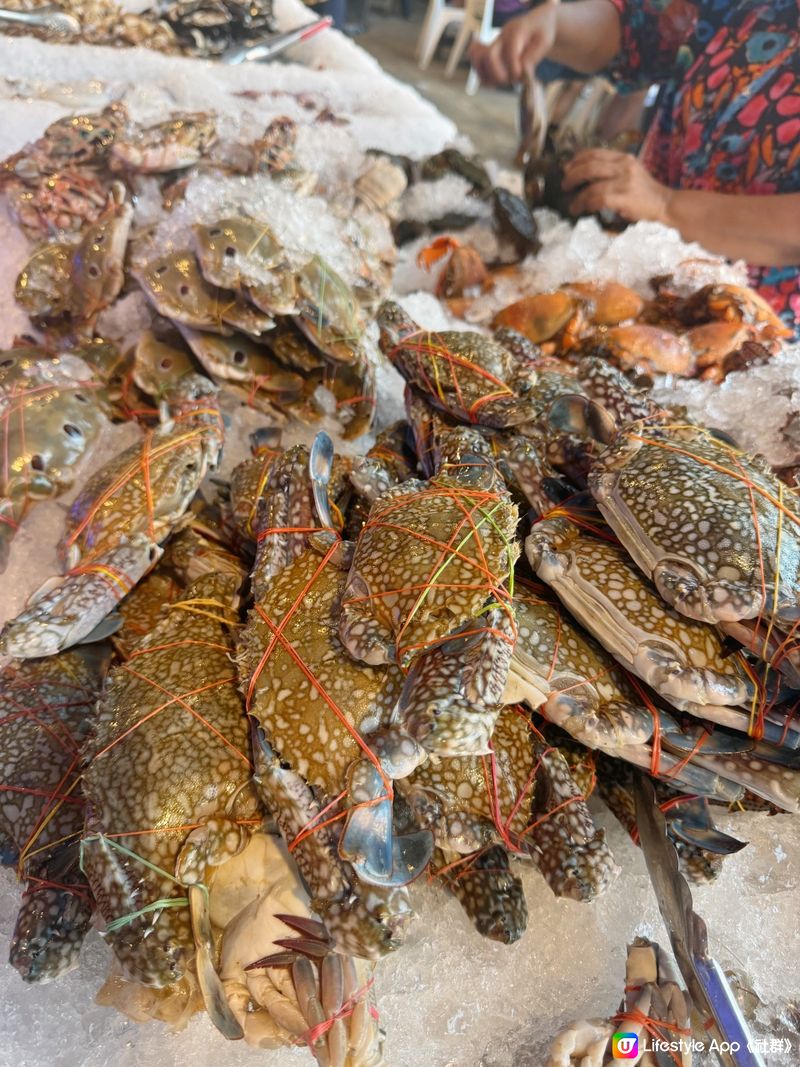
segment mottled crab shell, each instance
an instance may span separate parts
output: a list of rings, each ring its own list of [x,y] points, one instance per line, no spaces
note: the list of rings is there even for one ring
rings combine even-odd
[[[226,334],[236,328],[256,337],[275,325],[272,319],[252,306],[237,299],[235,294],[207,283],[200,272],[192,251],[181,249],[157,256],[131,272],[141,287],[146,297],[158,312],[173,321],[192,328]]]
[[[226,289],[264,292],[275,287],[283,275],[290,274],[286,251],[270,227],[265,223],[242,216],[221,218],[212,224],[199,224],[194,226],[194,248],[203,275],[208,282]],[[293,309],[293,291],[287,293],[290,299],[288,309],[264,308],[284,315]]]
[[[70,563],[90,553],[94,556],[117,545],[122,535],[147,534],[152,541],[161,541],[186,509],[209,468],[216,465],[222,442],[222,425],[213,384],[191,375],[182,381],[198,395],[183,414],[178,414],[172,427],[147,432],[142,442],[131,446],[105,465],[91,477],[71,506],[61,547]]]
[[[618,543],[584,534],[578,525],[562,517],[537,522],[525,544],[526,556],[539,577],[552,587],[567,608],[622,665],[651,685],[676,708],[700,715],[713,710],[706,707],[747,704],[756,692],[739,656],[729,656],[718,629],[681,615],[665,603]],[[747,730],[749,715],[744,712],[730,713]]]
[[[652,714],[641,703],[621,669],[601,646],[577,628],[563,611],[527,590],[516,592],[514,603],[519,633],[512,660],[504,699],[508,702],[523,700],[532,707],[541,707],[554,700],[562,690],[577,707],[584,703],[586,713],[570,714],[567,722],[559,724],[590,747],[614,748],[620,745],[643,744],[649,741],[653,730]]]
[[[349,787],[347,770],[370,751],[361,736],[385,725],[403,684],[399,669],[379,670],[353,662],[340,643],[337,629],[346,574],[335,562],[343,547],[334,540],[322,554],[311,547],[292,561],[271,581],[254,580],[256,604],[241,635],[237,657],[248,711],[257,725],[256,765],[260,788],[309,887],[315,908],[322,914],[339,950],[374,959],[398,945],[398,931],[409,914],[406,890],[360,885],[354,868],[339,856],[337,809],[344,810]]]
[[[4,863],[17,863],[20,877],[34,879],[28,886],[11,944],[10,961],[28,982],[46,982],[76,967],[80,946],[89,927],[94,906],[86,882],[79,869],[76,839],[82,829],[84,806],[78,787],[81,746],[92,724],[92,713],[109,661],[109,648],[103,645],[86,646],[53,657],[13,664],[0,673],[0,779],[4,785],[0,797],[0,850]]]
[[[0,570],[4,566],[11,541],[18,525],[35,500],[54,496],[72,483],[75,466],[91,449],[105,421],[96,397],[96,383],[91,380],[87,368],[76,360],[76,374],[68,373],[68,361],[53,357],[38,349],[17,348],[0,353],[0,449],[5,460],[0,467]]]
[[[704,430],[692,427],[676,427],[667,435],[636,426],[620,433],[618,439],[597,458],[588,483],[605,518],[639,567],[652,579],[661,596],[681,613],[705,622],[722,623],[768,615],[790,627],[800,615],[800,518],[792,494],[766,467]]]
[[[408,662],[416,652],[448,634],[481,612],[488,601],[508,600],[504,587],[518,554],[515,536],[518,511],[491,462],[465,456],[463,463],[447,466],[430,481],[409,480],[389,490],[373,504],[368,520],[359,536],[342,605],[340,635],[347,652],[366,663]]]
[[[259,807],[252,787],[247,724],[232,661],[237,579],[231,576],[211,575],[198,579],[123,664],[112,672],[105,695],[98,706],[95,732],[84,753],[89,761],[83,781],[89,807],[82,845],[84,868],[108,927],[106,935],[127,975],[156,988],[180,981],[196,953],[185,889],[186,880],[205,882],[207,871],[243,847]],[[182,882],[178,866],[186,873]]]
[[[469,757],[455,756],[435,762],[429,760],[416,769],[411,776],[395,783],[403,794],[415,798],[409,802],[421,826],[432,829],[439,847],[467,854],[482,846],[500,840],[515,850],[522,850],[529,825],[533,794],[533,753],[530,720],[518,709],[510,706],[502,709],[495,726],[490,753],[485,756]],[[483,840],[472,842],[471,834],[483,835]]]
[[[400,670],[371,667],[355,662],[344,649],[337,634],[346,574],[330,557],[310,548],[285,566],[276,580],[270,581],[259,595],[240,638],[238,658],[249,712],[258,720],[276,754],[317,790],[324,805],[341,794],[349,764],[365,755],[357,737],[374,730],[386,721],[404,684]]]
[[[476,332],[458,331],[430,332],[421,328],[393,301],[385,301],[378,311],[381,349],[394,364],[407,381],[424,394],[429,403],[459,421],[501,427],[516,425],[529,420],[532,414],[526,398],[535,380],[535,372],[521,361],[504,344]]]

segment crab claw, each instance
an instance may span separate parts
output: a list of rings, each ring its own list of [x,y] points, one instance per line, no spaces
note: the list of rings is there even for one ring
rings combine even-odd
[[[192,930],[196,949],[196,966],[198,981],[207,1013],[218,1030],[229,1040],[238,1040],[244,1036],[244,1032],[231,1009],[223,985],[214,965],[215,949],[210,918],[207,892],[199,885],[189,885],[188,894]]]
[[[311,480],[315,508],[320,521],[326,529],[335,529],[328,497],[328,490],[334,453],[333,442],[327,433],[323,431],[316,434],[310,451],[309,462],[309,473]]]
[[[433,850],[433,837],[427,830],[404,835],[394,836],[392,802],[387,790],[383,776],[369,760],[362,760],[354,764],[350,772],[350,795],[353,805],[350,809],[339,845],[340,856],[352,864],[361,880],[370,884],[399,887],[407,884],[420,875],[429,864]]]
[[[547,417],[548,424],[554,429],[588,438],[604,445],[608,445],[614,440],[616,433],[616,425],[612,416],[597,402],[576,394],[567,394],[556,399],[550,407]]]
[[[417,259],[417,265],[426,270],[430,270],[433,265],[460,246],[460,242],[453,237],[448,235],[444,235],[436,238],[431,243],[424,247],[418,252]]]

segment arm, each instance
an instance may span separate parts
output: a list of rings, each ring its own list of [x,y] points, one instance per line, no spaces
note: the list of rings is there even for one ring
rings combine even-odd
[[[664,223],[678,230],[685,239],[696,240],[709,250],[733,259],[742,258],[748,262],[764,266],[790,266],[800,263],[800,231],[796,222],[800,216],[800,193],[758,196],[689,190],[668,190]]]
[[[560,62],[581,73],[594,73],[606,67],[621,48],[621,26],[619,13],[611,0],[581,0],[561,6],[557,0],[547,0],[544,4],[509,22],[500,35],[491,45],[473,44],[470,55],[483,84],[501,84],[518,81],[543,58],[548,57]]]
[[[592,149],[577,154],[564,168],[564,189],[579,189],[569,206],[575,214],[606,209],[616,212],[629,221],[648,220],[661,222],[678,230],[684,239],[697,241],[711,252],[765,266],[787,266],[800,263],[800,193],[759,196],[692,190],[675,190],[663,185],[650,176],[643,164],[633,156],[604,149]]]

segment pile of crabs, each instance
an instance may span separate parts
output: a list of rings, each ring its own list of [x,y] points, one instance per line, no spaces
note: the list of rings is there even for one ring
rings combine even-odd
[[[455,896],[480,934],[508,944],[520,939],[529,918],[519,870],[534,864],[555,894],[588,903],[609,886],[619,870],[587,801],[598,796],[632,832],[635,775],[651,776],[686,877],[709,882],[742,843],[714,827],[714,810],[799,811],[797,698],[800,691],[800,515],[794,489],[728,438],[656,403],[611,362],[553,342],[546,350],[506,320],[495,333],[426,330],[386,295],[388,268],[368,247],[348,250],[364,271],[346,278],[320,257],[283,244],[270,221],[241,213],[195,224],[184,246],[154,250],[152,232],[131,239],[135,176],[161,174],[164,197],[181,197],[174,170],[201,165],[216,138],[196,116],[173,117],[166,139],[114,110],[63,122],[5,168],[20,219],[41,242],[16,287],[38,333],[0,353],[1,522],[5,552],[36,502],[78,484],[60,535],[62,574],[49,580],[0,632],[0,854],[26,884],[11,947],[11,962],[29,982],[53,980],[77,964],[82,939],[97,920],[113,957],[101,1000],[141,1020],[157,1018],[177,1027],[203,1009],[224,1036],[266,1048],[305,1043],[320,1063],[353,1067],[384,1062],[372,984],[379,958],[400,949],[412,918],[414,881],[426,878]],[[380,429],[364,456],[337,448],[324,430],[300,444],[282,444],[289,427],[325,418],[345,444],[380,421],[373,381],[386,362],[405,379],[404,418]],[[103,204],[79,199],[78,222],[50,234],[54,206],[43,197],[64,169],[103,190]],[[101,337],[102,314],[125,292],[142,294],[152,317],[124,350]],[[239,413],[231,399],[263,415],[251,452],[225,479],[213,476]],[[108,420],[139,422],[137,439],[83,479],[80,465]],[[242,155],[291,182],[291,128],[283,122]],[[392,162],[377,157],[349,208],[357,213],[397,186]],[[748,292],[709,286],[698,300],[746,323],[759,303]],[[582,288],[583,307],[602,307],[603,287]]]
[[[38,25],[15,22],[3,23],[3,33],[14,35],[34,35],[46,40],[61,36],[70,43],[84,42],[95,45],[116,46],[142,46],[170,54],[183,54],[205,58],[219,56],[232,47],[255,44],[274,32],[273,0],[180,0],[133,11],[111,0],[60,0],[58,4],[43,3],[38,0],[6,0],[7,10],[42,16]],[[45,17],[55,11],[62,13],[72,20],[72,32],[55,31]]]

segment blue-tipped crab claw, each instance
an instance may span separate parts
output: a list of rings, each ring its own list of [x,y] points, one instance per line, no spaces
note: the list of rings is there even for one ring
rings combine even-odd
[[[322,525],[327,529],[334,529],[333,521],[328,496],[328,490],[334,454],[333,442],[327,433],[323,431],[316,434],[310,451],[309,462],[309,474],[311,479],[314,502],[318,517]]]
[[[352,803],[339,844],[340,856],[352,864],[361,881],[374,885],[397,887],[405,885],[417,878],[428,866],[433,852],[433,836],[426,830],[398,836],[394,836],[392,801],[387,791],[384,777],[369,760],[361,760],[354,764],[350,773],[350,795]]]

